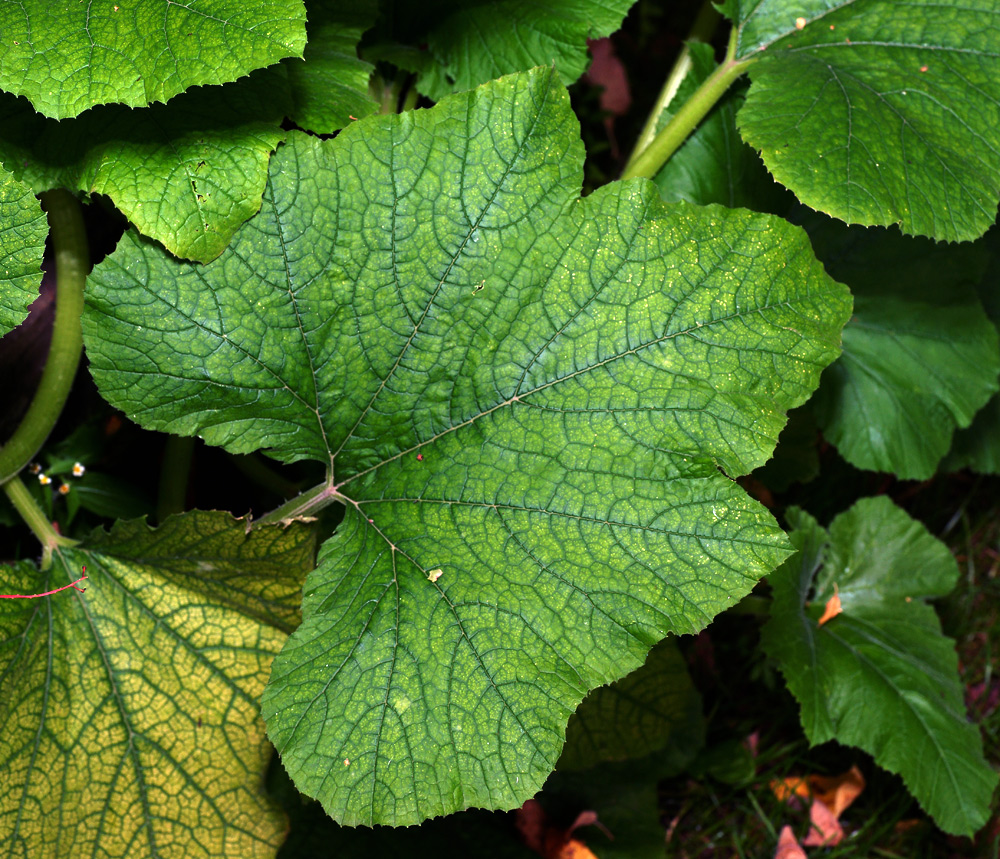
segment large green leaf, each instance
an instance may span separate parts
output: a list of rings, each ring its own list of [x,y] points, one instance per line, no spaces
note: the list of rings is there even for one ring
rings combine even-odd
[[[971,425],[955,433],[952,449],[941,467],[951,470],[967,467],[981,473],[1000,474],[1000,394],[995,394],[990,400],[976,415]],[[988,256],[988,264],[978,284],[978,293],[986,312],[994,326],[1000,327],[1000,291],[997,287],[1000,282],[1000,229],[995,228],[979,243]]]
[[[763,631],[762,646],[776,660],[801,707],[801,720],[809,741],[816,744],[833,739],[865,749],[882,766],[901,775],[909,790],[945,831],[970,835],[986,821],[997,776],[984,760],[978,728],[967,722],[953,641],[942,635],[939,622],[927,599],[947,594],[955,585],[959,570],[947,548],[885,497],[863,499],[835,519],[826,534],[808,514],[792,511],[792,539],[801,551],[770,576],[775,598],[771,617]],[[818,627],[817,621],[837,586],[844,612]]]
[[[844,330],[844,353],[826,372],[813,406],[824,434],[848,461],[860,468],[893,472],[902,478],[930,478],[948,450],[956,427],[966,427],[998,388],[1000,360],[997,332],[981,305],[975,288],[988,259],[980,245],[949,246],[921,238],[904,237],[893,231],[849,227],[818,215],[805,221],[817,254],[833,277],[850,285],[855,297],[855,314]]]
[[[247,532],[247,523],[221,513],[195,513],[172,518],[154,532],[140,520],[117,524],[109,535],[98,530],[82,545],[61,551],[44,574],[27,562],[0,568],[0,593],[32,594],[53,590],[77,579],[86,566],[85,594],[71,589],[36,599],[0,599],[0,820],[0,852],[11,857],[72,856],[171,857],[272,856],[284,833],[283,816],[265,799],[262,773],[270,754],[257,704],[272,660],[296,620],[299,589],[314,552],[312,533],[300,525]]]
[[[128,0],[118,3],[55,3],[44,0],[0,3],[0,33],[4,39],[0,56],[0,89],[27,97],[38,112],[57,119],[72,117],[99,104],[118,103],[134,107],[165,101],[194,85],[227,83],[290,56],[302,56],[305,39],[305,9],[301,0],[253,0],[244,3],[231,0]]]
[[[26,100],[0,93],[0,157],[18,177],[40,191],[60,186],[107,195],[139,230],[161,242],[174,254],[203,262],[217,257],[238,226],[259,209],[270,153],[285,134],[280,126],[290,101],[285,75],[266,71],[226,87],[206,87],[181,95],[169,104],[138,110],[117,106],[97,107],[76,119],[58,122],[36,114]]]
[[[581,704],[567,724],[566,744],[558,762],[558,769],[563,771],[584,769],[605,762],[617,762],[638,758],[666,749],[657,759],[662,766],[669,759],[677,773],[697,754],[704,742],[705,727],[701,699],[689,675],[686,663],[673,639],[667,639],[653,649],[643,666],[615,683],[594,690]]]
[[[995,395],[976,415],[969,427],[956,433],[953,442],[952,450],[942,465],[948,470],[955,470],[968,467],[979,473],[1000,474],[1000,395]]]
[[[569,84],[577,80],[588,67],[587,40],[607,36],[619,28],[634,0],[469,0],[439,4],[440,12],[427,35],[427,43],[435,61],[419,79],[420,90],[433,99],[439,100],[451,92],[469,89],[499,76],[540,65],[555,64],[563,82]]]
[[[756,148],[776,179],[793,190],[803,203],[853,224],[900,226],[904,233],[954,241],[976,238],[993,224],[1000,195],[1000,53],[995,20],[998,10],[996,0],[972,0],[959,4],[922,0],[900,4],[883,0],[729,0],[725,10],[739,25],[736,57],[755,59],[749,70],[753,86],[737,120],[744,138]]]
[[[0,336],[9,332],[26,318],[29,306],[38,297],[41,278],[41,265],[48,228],[45,216],[32,190],[0,166]]]
[[[835,357],[850,299],[816,262],[804,233],[783,221],[742,211],[663,204],[646,180],[613,184],[580,201],[583,152],[566,92],[553,69],[542,69],[451,98],[435,109],[361,120],[329,142],[296,135],[275,155],[261,213],[242,227],[220,259],[202,268],[177,263],[133,233],[94,271],[83,324],[92,371],[104,395],[144,425],[203,437],[236,453],[263,447],[284,462],[311,457],[331,466],[326,495],[347,505],[345,520],[323,551],[304,593],[304,622],[276,664],[264,705],[270,733],[296,783],[342,822],[407,823],[473,805],[511,807],[536,791],[558,758],[567,719],[588,690],[635,669],[665,632],[698,630],[785,556],[785,542],[772,519],[730,480],[768,459],[788,408],[809,396],[821,368]]]
[[[362,118],[377,110],[378,104],[369,94],[369,80],[374,66],[357,57],[357,44],[361,36],[374,22],[377,11],[376,0],[354,0],[349,4],[337,5],[322,0],[309,4],[308,41],[304,55],[304,63],[294,59],[284,61],[292,87],[293,107],[290,116],[300,128],[319,133],[332,133],[353,120]]]

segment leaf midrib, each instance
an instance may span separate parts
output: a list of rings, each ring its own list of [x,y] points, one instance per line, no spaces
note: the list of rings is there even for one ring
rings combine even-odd
[[[472,236],[479,228],[483,220],[494,204],[498,195],[521,156],[543,112],[552,91],[548,86],[543,93],[543,97],[521,139],[516,152],[505,166],[503,174],[495,184],[492,194],[445,268],[413,329],[389,371],[376,389],[337,449],[331,456],[331,475],[336,457],[351,439],[400,365],[420,330],[420,326],[428,316],[450,272],[462,255]],[[393,181],[393,224],[398,200],[395,194],[395,147],[394,143],[396,126],[391,125],[390,150],[391,154],[389,168]],[[393,253],[393,264],[394,283],[398,295],[402,293],[402,288],[397,277],[395,252]],[[395,230],[393,236],[393,251],[395,251]]]
[[[417,442],[409,447],[336,483],[333,488],[339,494],[343,487],[410,453],[447,435],[465,427],[501,409],[508,407],[548,388],[605,366],[615,361],[633,356],[641,351],[682,336],[692,335],[701,330],[736,319],[740,319],[752,313],[757,314],[787,306],[789,302],[785,301],[774,305],[770,304],[748,310],[731,313],[666,334],[583,367],[539,385],[532,389],[512,396],[448,428]]]

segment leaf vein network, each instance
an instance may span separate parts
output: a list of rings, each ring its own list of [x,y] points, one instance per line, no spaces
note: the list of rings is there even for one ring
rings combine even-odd
[[[505,166],[503,174],[496,183],[492,193],[475,222],[468,231],[440,277],[428,301],[414,327],[389,371],[369,400],[368,404],[362,409],[356,422],[346,434],[338,449],[332,454],[335,458],[360,425],[400,365],[418,333],[423,322],[428,316],[448,275],[495,201],[500,189],[504,184],[521,155],[534,127],[537,123],[544,107],[544,101],[536,111],[514,154]],[[549,98],[549,91],[545,92],[545,99]]]

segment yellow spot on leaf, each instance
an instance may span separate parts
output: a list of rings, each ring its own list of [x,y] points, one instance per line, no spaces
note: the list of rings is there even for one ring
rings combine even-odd
[[[427,578],[433,583],[438,581],[438,580],[443,574],[443,570],[439,568],[429,571]]]
[[[807,22],[806,18],[802,17],[797,17],[795,20],[795,25],[796,29],[801,30],[805,27]]]

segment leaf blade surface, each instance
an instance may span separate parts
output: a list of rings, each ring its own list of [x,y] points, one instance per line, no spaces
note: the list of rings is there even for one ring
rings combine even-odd
[[[0,789],[0,808],[6,825],[0,841],[7,855],[212,856],[224,855],[271,856],[284,831],[283,820],[262,791],[263,771],[270,754],[257,704],[272,659],[297,619],[297,597],[302,578],[312,560],[314,539],[303,526],[247,534],[246,524],[225,514],[197,512],[170,519],[154,532],[140,520],[117,524],[111,533],[96,531],[84,545],[63,551],[46,575],[27,562],[4,568],[2,591],[28,594],[59,587],[78,578],[86,565],[85,594],[69,589],[44,598],[0,600],[0,722],[3,726],[0,756],[6,775]]]
[[[645,180],[612,185],[580,201],[582,153],[565,91],[551,68],[499,81],[425,111],[360,121],[327,143],[296,135],[276,154],[262,212],[243,227],[217,262],[196,269],[172,263],[147,243],[129,237],[92,277],[84,326],[93,372],[104,394],[147,425],[200,435],[235,452],[265,447],[279,459],[313,458],[331,465],[328,493],[348,508],[306,586],[303,622],[275,667],[263,710],[292,778],[342,822],[403,824],[473,805],[512,807],[537,790],[559,755],[567,718],[587,691],[636,667],[665,632],[698,630],[785,555],[784,540],[771,518],[730,479],[768,459],[788,407],[807,399],[821,368],[835,356],[849,296],[821,271],[801,230],[766,215],[662,203]]]
[[[227,83],[288,56],[301,56],[305,41],[305,6],[296,0],[259,0],[237,4],[221,0],[199,0],[187,3],[158,0],[141,0],[120,4],[54,4],[39,0],[6,4],[0,7],[0,32],[4,33],[5,49],[0,58],[0,89],[28,97],[37,111],[54,119],[70,118],[96,105],[118,102],[133,108],[167,100],[192,86]]]
[[[901,6],[879,0],[854,0],[850,2],[770,0],[763,3],[731,3],[727,10],[739,26],[737,57],[756,59],[749,69],[752,87],[737,119],[743,138],[757,149],[771,173],[808,205],[852,224],[899,226],[905,234],[952,241],[977,239],[993,223],[1000,190],[1000,95],[994,0],[955,5],[922,0]]]
[[[26,319],[30,304],[38,297],[41,278],[41,266],[48,226],[40,206],[30,188],[0,166],[0,336],[9,332]]]
[[[280,126],[290,101],[287,82],[282,74],[266,70],[225,87],[200,87],[168,103],[137,111],[117,105],[99,106],[72,120],[55,121],[36,114],[26,100],[0,93],[0,159],[11,165],[12,173],[39,192],[59,187],[108,196],[134,226],[180,257],[207,262],[220,254],[239,225],[259,209],[270,155],[285,134]]]
[[[833,276],[849,285],[855,296],[855,313],[844,331],[844,353],[826,372],[811,406],[825,435],[849,462],[860,468],[892,472],[905,479],[931,478],[949,447],[956,429],[967,427],[997,388],[1000,359],[996,330],[986,314],[973,286],[981,277],[987,258],[982,245],[947,246],[893,232],[849,227],[819,216],[805,218],[816,251]]]

